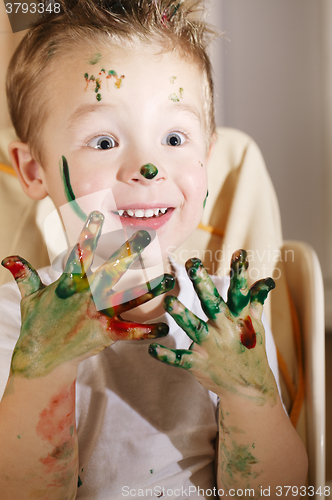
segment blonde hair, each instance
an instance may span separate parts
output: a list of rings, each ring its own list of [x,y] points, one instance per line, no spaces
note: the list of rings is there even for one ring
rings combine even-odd
[[[58,70],[53,62],[60,56],[71,52],[75,46],[94,41],[101,43],[108,41],[115,44],[124,43],[158,43],[162,50],[177,51],[183,57],[194,62],[203,70],[203,101],[207,136],[209,140],[215,128],[212,71],[207,49],[210,41],[217,33],[204,22],[204,0],[184,0],[180,1],[162,0],[60,0],[61,9],[60,14],[51,13],[40,18],[24,37],[13,56],[8,69],[6,86],[9,111],[17,135],[22,142],[27,143],[38,161],[42,161],[41,140],[43,124],[51,112],[50,97],[52,91],[51,78]],[[46,80],[48,84],[47,91],[44,89]]]

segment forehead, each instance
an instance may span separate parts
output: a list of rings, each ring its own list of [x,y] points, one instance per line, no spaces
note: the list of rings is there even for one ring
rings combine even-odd
[[[198,63],[182,56],[179,51],[175,50],[163,52],[160,48],[144,43],[127,46],[121,46],[102,43],[92,47],[88,44],[82,45],[72,50],[63,57],[53,62],[54,74],[54,97],[57,102],[56,107],[61,108],[66,116],[80,105],[87,104],[91,109],[95,106],[96,110],[112,98],[114,106],[120,100],[145,101],[147,106],[160,105],[160,99],[164,100],[165,105],[173,104],[172,110],[196,108],[196,112],[204,122],[203,83],[203,75]]]

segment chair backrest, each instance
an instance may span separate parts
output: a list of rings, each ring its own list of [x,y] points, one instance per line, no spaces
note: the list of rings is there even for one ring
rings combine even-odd
[[[282,249],[284,258],[284,268],[289,289],[297,311],[301,329],[304,363],[305,389],[305,401],[307,428],[307,448],[309,459],[309,485],[314,486],[316,491],[321,485],[324,493],[325,477],[325,336],[324,313],[324,293],[322,275],[319,262],[315,251],[307,244],[296,241],[286,241]],[[318,494],[316,498],[322,498]]]

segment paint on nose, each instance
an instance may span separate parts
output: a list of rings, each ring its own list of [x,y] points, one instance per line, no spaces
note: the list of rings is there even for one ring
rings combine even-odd
[[[140,170],[140,174],[147,179],[153,179],[158,173],[158,169],[153,164],[149,163],[144,165],[143,165]]]

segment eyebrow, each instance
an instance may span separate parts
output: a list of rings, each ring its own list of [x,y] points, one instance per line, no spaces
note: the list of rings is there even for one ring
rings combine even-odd
[[[170,110],[173,106],[176,107],[181,111],[183,111],[192,115],[197,119],[200,124],[202,124],[202,118],[200,113],[198,109],[195,105],[184,103],[169,103],[169,106]]]
[[[104,112],[109,112],[117,107],[115,105],[110,103],[106,104],[98,104],[98,106],[93,103],[90,104],[84,104],[78,107],[70,116],[68,122],[68,129],[75,125],[78,120],[83,118],[90,114]],[[188,113],[192,116],[202,125],[202,118],[196,106],[191,104],[183,103],[170,103],[166,106],[170,111],[176,107],[176,109],[183,112]]]
[[[78,107],[70,116],[68,121],[68,125],[67,129],[74,125],[80,119],[90,114],[102,112],[108,112],[116,107],[112,104],[100,104],[99,103],[97,107],[96,104],[84,104]]]

